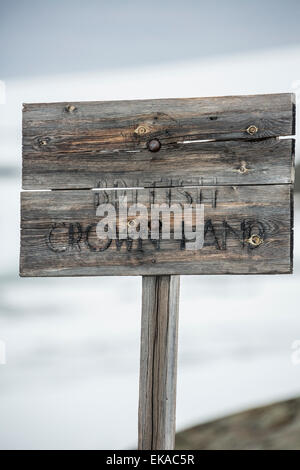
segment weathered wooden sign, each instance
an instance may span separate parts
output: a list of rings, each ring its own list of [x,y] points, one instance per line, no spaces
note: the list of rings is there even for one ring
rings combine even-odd
[[[25,104],[23,110],[23,189],[27,190],[21,193],[21,251],[20,272],[22,276],[143,275],[178,274],[231,274],[288,273],[292,272],[293,230],[293,203],[295,110],[294,95],[290,94],[205,98],[126,101]],[[142,204],[150,210],[152,204],[204,205],[204,246],[198,250],[186,250],[186,240],[182,221],[182,236],[176,239],[151,238],[151,226],[149,214],[149,237],[145,239],[97,237],[97,208],[103,204],[110,204],[117,209],[120,195],[127,196],[128,204]],[[134,216],[128,216],[128,224],[134,224]]]
[[[179,274],[247,274],[292,273],[293,241],[293,201],[295,106],[292,93],[260,96],[75,103],[25,104],[23,110],[23,190],[21,197],[21,242],[20,275],[27,276],[138,275],[143,275],[139,411],[139,449],[170,449],[174,448],[175,424],[177,345],[179,291]],[[200,219],[201,237],[191,248],[191,236]],[[166,226],[164,217],[167,212],[170,218]]]

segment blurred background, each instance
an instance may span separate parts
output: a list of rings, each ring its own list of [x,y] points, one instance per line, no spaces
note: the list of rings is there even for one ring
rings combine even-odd
[[[0,11],[0,182],[0,340],[6,345],[6,364],[0,364],[0,449],[131,449],[136,448],[141,294],[140,277],[54,278],[19,279],[18,274],[19,240],[19,194],[21,187],[21,102],[38,102],[210,96],[300,91],[300,2],[296,0],[194,1],[59,0],[0,0]],[[300,319],[299,315],[300,201],[296,192],[294,274],[282,276],[223,276],[181,277],[177,422],[178,431],[252,408],[300,396]],[[288,416],[281,410],[274,425],[294,426],[284,444],[285,448],[300,446],[300,436],[295,416],[290,410]],[[299,152],[296,146],[296,162],[300,163]],[[233,439],[231,447],[241,445]]]

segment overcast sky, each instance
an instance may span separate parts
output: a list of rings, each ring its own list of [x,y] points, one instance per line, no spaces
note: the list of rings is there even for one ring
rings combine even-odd
[[[271,1],[267,0],[229,0],[225,1],[177,0],[128,1],[122,0],[0,0],[0,79],[28,76],[102,70],[140,65],[148,65],[188,59],[200,59],[205,57],[243,52],[289,45],[300,44],[300,0]]]

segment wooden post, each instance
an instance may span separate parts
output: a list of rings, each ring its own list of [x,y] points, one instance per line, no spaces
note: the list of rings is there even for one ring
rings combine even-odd
[[[174,449],[175,439],[176,395],[177,365],[179,292],[180,280],[179,275],[164,275],[160,276],[143,276],[142,299],[141,346],[140,369],[139,414],[139,436],[138,449],[143,450],[167,450]]]

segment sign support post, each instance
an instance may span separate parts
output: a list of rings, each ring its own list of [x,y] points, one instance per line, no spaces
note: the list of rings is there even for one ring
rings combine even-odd
[[[174,449],[175,439],[176,397],[177,363],[179,294],[180,284],[180,275],[163,275],[161,276],[143,276],[142,287],[141,353],[140,360],[139,422],[139,441],[138,446],[140,450],[167,450]]]

